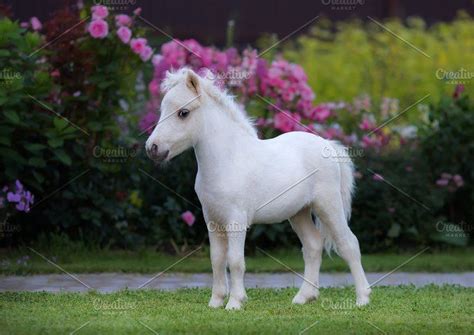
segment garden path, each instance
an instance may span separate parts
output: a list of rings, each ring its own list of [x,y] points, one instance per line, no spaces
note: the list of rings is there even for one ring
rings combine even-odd
[[[189,274],[185,273],[165,273],[150,281],[155,275],[149,274],[101,273],[99,274],[80,274],[74,275],[77,280],[66,274],[57,274],[22,276],[0,276],[0,291],[41,291],[58,292],[62,291],[73,292],[80,292],[87,291],[90,287],[102,292],[113,292],[126,288],[135,289],[149,282],[144,288],[171,290],[194,287],[200,288],[211,287],[212,275],[208,273]],[[454,273],[414,273],[398,272],[387,275],[387,273],[367,273],[369,283],[377,283],[374,285],[414,285],[418,287],[431,284],[441,285],[446,284],[455,284],[467,287],[474,287],[474,272]],[[300,287],[302,280],[302,276],[291,273],[247,273],[245,279],[246,288],[275,288]],[[322,273],[320,280],[321,287],[340,287],[354,284],[349,273]]]

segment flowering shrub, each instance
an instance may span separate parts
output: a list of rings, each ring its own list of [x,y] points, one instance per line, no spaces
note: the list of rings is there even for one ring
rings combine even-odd
[[[29,191],[25,189],[22,183],[17,179],[14,187],[9,188],[8,186],[4,186],[1,191],[0,200],[0,209],[7,208],[8,204],[14,205],[15,209],[20,212],[29,212],[31,206],[34,202],[34,195]]]
[[[429,244],[434,242],[435,224],[441,217],[456,223],[464,219],[473,223],[469,205],[472,201],[472,148],[467,145],[452,145],[454,137],[461,143],[473,143],[472,104],[458,87],[453,97],[435,107],[420,106],[419,112],[428,118],[419,138],[413,126],[379,126],[399,113],[399,100],[378,95],[364,95],[349,99],[317,102],[309,81],[318,80],[317,74],[308,78],[302,67],[280,56],[260,58],[256,50],[249,48],[241,52],[233,48],[223,50],[203,46],[194,40],[172,41],[161,46],[160,53],[155,54],[146,36],[146,30],[136,25],[137,12],[131,15],[109,13],[106,7],[98,5],[81,10],[65,8],[44,24],[33,18],[21,26],[7,19],[0,20],[0,63],[2,88],[0,92],[0,167],[4,173],[0,178],[0,185],[7,185],[0,194],[2,210],[29,213],[12,217],[22,228],[21,240],[30,241],[42,233],[57,233],[103,245],[118,247],[136,247],[148,245],[167,250],[178,250],[177,245],[201,244],[206,240],[207,230],[200,211],[188,205],[199,203],[193,188],[196,166],[195,158],[188,152],[174,159],[171,169],[157,169],[143,156],[142,143],[146,137],[139,132],[151,130],[158,117],[156,110],[161,100],[160,84],[167,70],[188,66],[202,75],[214,78],[219,86],[236,95],[239,102],[255,120],[261,137],[268,137],[295,130],[312,132],[329,139],[336,139],[357,150],[354,156],[358,189],[354,201],[352,226],[359,237],[364,250],[379,250],[411,243]],[[297,244],[297,239],[288,225],[258,226],[251,228],[248,239],[251,244]],[[91,18],[82,28],[69,31],[66,38],[55,38],[91,13]],[[429,207],[430,212],[389,185],[395,186]],[[151,79],[147,88],[139,72]],[[167,190],[172,189],[184,198],[175,196]],[[143,105],[146,113],[139,115]]]
[[[369,95],[358,96],[350,102],[344,101],[314,103],[315,95],[308,85],[307,76],[300,66],[290,63],[282,58],[271,61],[259,58],[256,50],[248,49],[240,54],[233,48],[223,51],[210,47],[204,47],[193,40],[181,41],[172,41],[163,45],[160,54],[153,57],[154,77],[148,87],[151,98],[148,104],[148,110],[141,118],[139,125],[142,131],[151,131],[159,116],[156,111],[162,97],[159,87],[167,70],[188,66],[202,75],[214,78],[219,86],[232,92],[256,122],[262,137],[268,137],[295,130],[312,132],[325,138],[339,140],[347,146],[362,149],[351,155],[357,166],[355,174],[359,187],[354,204],[352,225],[361,238],[363,249],[373,251],[396,246],[399,241],[427,244],[432,243],[436,232],[435,224],[443,214],[443,193],[420,154],[415,126],[396,126],[384,127],[384,122],[400,114],[398,99],[384,97],[375,104]],[[255,227],[249,234],[249,241],[269,240],[276,241],[281,239],[284,231],[291,232],[289,227],[275,225],[270,227]],[[422,199],[430,205],[431,212],[427,213],[426,208],[406,198],[390,184],[407,191],[414,199]],[[463,183],[461,175],[451,178],[446,185],[454,193]],[[426,115],[430,108],[421,103],[418,108],[421,115]],[[184,213],[181,218],[189,225]],[[456,244],[460,241],[444,241]],[[199,229],[197,224],[193,229]]]
[[[474,41],[474,22],[471,14],[460,13],[456,19],[448,23],[444,22],[428,24],[419,18],[409,18],[403,21],[395,18],[385,20],[381,23],[396,35],[401,36],[426,54],[424,55],[411,48],[370,20],[361,21],[353,20],[341,22],[331,22],[319,18],[308,34],[299,35],[298,40],[280,44],[281,49],[273,48],[271,52],[281,51],[287,59],[302,66],[307,73],[310,86],[315,90],[322,101],[331,101],[337,99],[348,101],[362,94],[368,94],[377,100],[385,96],[396,97],[400,100],[400,105],[404,108],[409,106],[429,93],[434,102],[442,96],[451,94],[457,80],[472,83],[472,77],[468,73],[472,68],[472,57],[464,51],[465,45],[472,45]],[[418,113],[405,113],[401,119],[413,121],[420,121]],[[261,41],[262,48],[266,48],[276,41]]]
[[[443,209],[442,214],[446,220],[455,225],[460,225],[467,231],[473,231],[474,213],[471,206],[474,201],[474,148],[472,144],[474,140],[474,103],[463,91],[463,87],[459,86],[455,90],[452,97],[445,97],[441,99],[439,104],[430,108],[425,121],[420,130],[420,145],[423,157],[430,168],[429,173],[442,196],[443,202]]]
[[[144,62],[149,61],[153,54],[153,50],[148,44],[147,39],[142,37],[131,38],[133,34],[131,29],[133,25],[135,18],[124,14],[118,14],[113,21],[115,23],[116,29],[115,33],[124,44],[129,44],[132,51],[139,56]],[[109,12],[107,7],[102,5],[96,5],[91,8],[92,15],[92,19],[88,26],[88,31],[91,36],[96,39],[103,39],[109,35],[109,24],[107,20],[109,17]],[[137,15],[138,11],[134,13]]]
[[[8,69],[7,73],[2,73],[0,95],[0,167],[2,171],[0,185],[8,185],[13,181],[19,181],[0,194],[3,199],[1,203],[14,213],[27,211],[29,215],[10,215],[14,225],[21,226],[22,234],[10,238],[34,238],[38,233],[63,232],[72,237],[85,236],[100,243],[115,240],[111,244],[124,245],[144,239],[129,231],[140,230],[134,225],[149,221],[140,219],[138,202],[131,195],[138,182],[131,180],[139,173],[136,167],[128,162],[136,153],[137,138],[130,135],[129,125],[136,123],[135,111],[138,92],[135,86],[139,71],[151,63],[147,61],[151,56],[136,54],[129,43],[119,36],[118,30],[123,27],[130,30],[130,38],[143,38],[145,30],[134,26],[134,17],[112,16],[96,5],[92,10],[93,18],[86,25],[77,26],[79,19],[88,15],[91,8],[84,8],[82,13],[75,7],[64,7],[45,23],[34,20],[22,27],[6,18],[0,19],[0,69]],[[99,153],[122,148],[122,153],[115,162]],[[125,199],[121,202],[110,194],[127,189]],[[56,37],[74,25],[78,27],[60,39]],[[93,27],[98,21],[100,27]]]
[[[315,94],[308,84],[308,79],[302,67],[279,58],[271,62],[259,57],[256,50],[246,49],[240,54],[233,47],[222,52],[212,47],[204,47],[194,40],[177,41],[177,39],[162,45],[161,54],[153,56],[154,76],[148,87],[152,98],[148,105],[148,111],[141,117],[139,125],[140,129],[150,133],[159,116],[156,111],[161,98],[160,85],[167,71],[187,66],[204,76],[209,76],[216,80],[217,84],[237,95],[240,102],[256,120],[256,124],[265,137],[296,130],[312,132],[328,139],[336,139],[347,145],[378,149],[388,145],[391,139],[396,135],[403,141],[401,134],[390,134],[383,129],[377,129],[377,123],[395,115],[398,111],[398,100],[384,97],[378,109],[372,106],[370,97],[366,96],[355,98],[353,103],[337,102],[314,104]],[[379,115],[379,120],[375,120],[375,115]]]

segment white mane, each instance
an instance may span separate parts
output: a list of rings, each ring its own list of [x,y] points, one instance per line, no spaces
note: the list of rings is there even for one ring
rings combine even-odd
[[[257,137],[257,132],[251,119],[247,116],[245,111],[235,101],[234,96],[230,95],[225,91],[220,90],[216,85],[214,80],[209,78],[211,76],[207,75],[203,77],[200,76],[200,83],[204,92],[215,101],[223,107],[233,121],[237,122],[243,129],[253,136]],[[184,81],[189,70],[188,68],[182,68],[175,72],[168,71],[161,85],[161,90],[165,93],[182,81]]]

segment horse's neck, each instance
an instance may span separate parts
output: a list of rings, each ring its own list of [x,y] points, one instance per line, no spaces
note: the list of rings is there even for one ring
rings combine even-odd
[[[228,162],[230,165],[234,157],[250,147],[258,138],[249,133],[245,128],[240,125],[235,121],[231,120],[228,115],[223,115],[222,111],[208,117],[200,138],[194,148],[200,173],[211,176],[220,169],[225,169]]]

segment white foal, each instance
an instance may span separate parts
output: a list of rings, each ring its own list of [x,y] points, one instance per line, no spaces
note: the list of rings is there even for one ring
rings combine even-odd
[[[168,73],[163,85],[165,95],[162,101],[160,120],[145,145],[149,157],[157,161],[168,161],[190,147],[194,148],[198,166],[195,189],[201,203],[205,220],[208,226],[213,274],[212,296],[208,306],[222,307],[226,294],[226,265],[230,270],[230,295],[226,309],[240,309],[246,298],[244,283],[244,247],[247,229],[253,223],[277,223],[289,219],[302,244],[305,266],[303,283],[292,303],[303,304],[318,297],[319,274],[323,245],[335,244],[336,251],[348,263],[355,282],[358,306],[369,303],[370,289],[362,266],[358,240],[348,227],[353,186],[353,167],[350,159],[340,160],[344,148],[338,144],[309,133],[301,132],[290,132],[268,140],[259,139],[254,128],[233,99],[217,88],[211,80],[200,77],[190,69],[182,69],[175,73]],[[312,212],[320,223],[316,225],[312,219]]]

